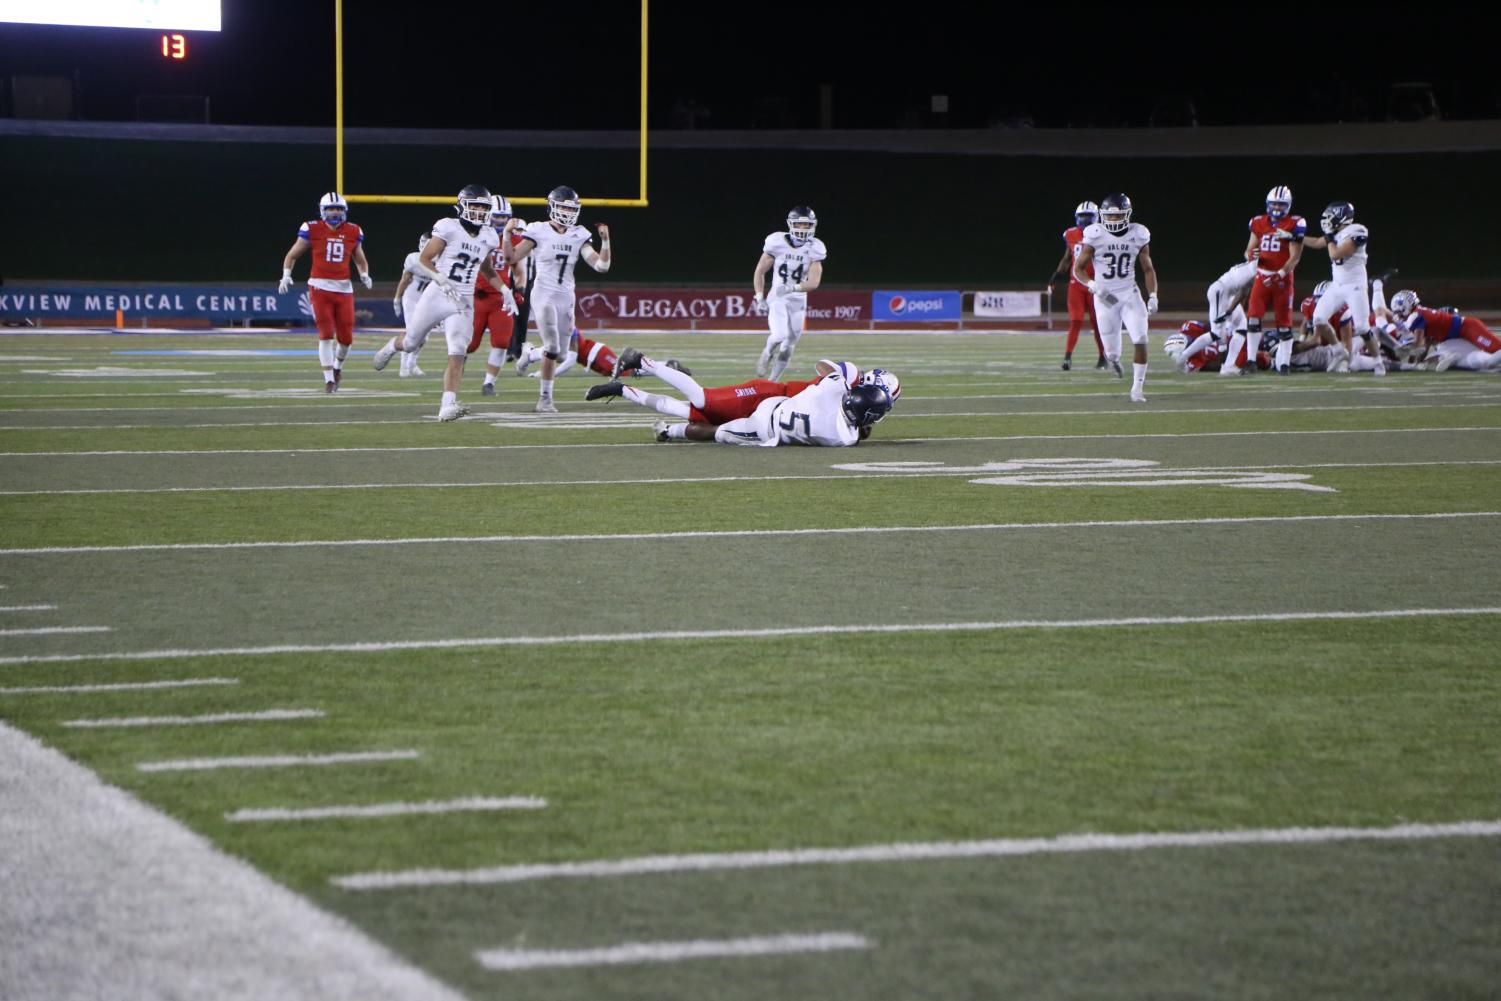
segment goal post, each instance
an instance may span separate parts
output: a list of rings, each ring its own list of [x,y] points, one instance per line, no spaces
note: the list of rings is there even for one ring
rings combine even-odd
[[[344,191],[345,164],[344,143],[343,42],[342,20],[343,0],[334,0],[335,36],[335,189],[350,203],[420,204],[452,204],[453,195],[353,194]],[[648,0],[640,0],[640,15],[638,193],[635,198],[582,198],[581,203],[586,206],[617,207],[648,207]],[[506,196],[515,205],[546,205],[546,197],[524,196]]]

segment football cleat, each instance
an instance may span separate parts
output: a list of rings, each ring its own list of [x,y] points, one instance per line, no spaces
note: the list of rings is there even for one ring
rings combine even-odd
[[[613,380],[608,382],[594,385],[587,390],[585,400],[591,401],[603,398],[618,397],[622,395],[624,386],[621,382]]]
[[[549,398],[547,399],[540,399],[534,408],[534,412],[545,414],[555,414],[559,412],[553,400]]]
[[[669,423],[664,420],[658,420],[653,425],[653,429],[655,441],[660,442],[667,442],[671,440],[668,433]]]
[[[692,376],[692,372],[675,359],[668,359],[664,364],[669,368],[676,370],[686,376]]]
[[[1108,358],[1109,367],[1117,378],[1123,378],[1123,369],[1118,359],[1114,358]]]
[[[1107,360],[1104,356],[1100,356],[1095,367],[1096,370],[1102,370],[1108,368]]]
[[[1146,402],[1146,398],[1143,392],[1139,390],[1133,390],[1130,395],[1130,402],[1137,403],[1142,403]]]
[[[395,340],[393,337],[387,344],[376,352],[373,358],[373,368],[377,371],[383,370],[387,365],[396,352],[395,344]]]
[[[516,375],[519,377],[526,375],[532,363],[531,354],[527,352],[518,357],[515,364]]]
[[[489,397],[494,397],[497,395],[495,383],[483,383],[481,391],[482,396]]]
[[[330,380],[325,383],[325,394],[332,394],[336,392],[336,385],[334,381]]]
[[[612,378],[617,379],[624,373],[639,372],[643,359],[643,355],[639,350],[628,346],[622,350],[618,357],[612,373]]]
[[[1061,369],[1064,371],[1071,371],[1071,361],[1069,358],[1065,358],[1061,364]]]
[[[342,383],[342,368],[333,368],[334,382],[336,387]]]
[[[1386,285],[1390,284],[1392,280],[1399,276],[1399,269],[1395,268],[1391,268],[1383,272],[1375,278],[1375,281]]]
[[[457,403],[441,406],[438,417],[441,422],[453,422],[468,413],[467,408]]]

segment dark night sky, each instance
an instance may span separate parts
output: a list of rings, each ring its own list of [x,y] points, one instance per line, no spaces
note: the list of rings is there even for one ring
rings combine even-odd
[[[699,127],[816,127],[821,83],[833,85],[835,127],[983,127],[1027,120],[1038,126],[1148,124],[1153,115],[1179,115],[1187,97],[1201,125],[1387,117],[1394,83],[1429,82],[1446,117],[1501,117],[1501,90],[1476,32],[1473,41],[1426,42],[1460,33],[1408,12],[1391,28],[1365,15],[1280,15],[1287,31],[1273,36],[1263,15],[1111,14],[1062,17],[1064,11],[975,15],[976,5],[935,1],[911,7],[922,14],[901,21],[870,17],[868,7],[795,9],[659,2],[652,5],[651,114],[654,127],[676,127],[690,104],[706,112]],[[372,3],[346,2],[346,124],[377,127],[634,128],[639,16],[633,3],[503,6],[454,16],[446,5],[401,5],[400,16],[372,15]],[[76,79],[79,118],[133,120],[137,94],[208,94],[214,123],[332,125],[332,0],[224,0],[224,31],[190,35],[190,58],[183,64],[161,58],[157,32],[0,25],[0,74],[63,74]],[[949,94],[949,114],[931,115],[930,95]]]

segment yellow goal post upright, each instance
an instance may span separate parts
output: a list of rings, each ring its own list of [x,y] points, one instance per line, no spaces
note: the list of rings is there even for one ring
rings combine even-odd
[[[451,204],[453,195],[344,194],[344,130],[342,0],[334,0],[335,34],[335,190],[343,193],[346,201],[353,203],[424,204]],[[639,194],[634,198],[584,198],[580,201],[586,206],[623,207],[644,207],[648,206],[647,185],[648,10],[649,0],[640,0],[639,137],[638,164]],[[510,203],[518,205],[546,205],[546,197],[507,196]]]

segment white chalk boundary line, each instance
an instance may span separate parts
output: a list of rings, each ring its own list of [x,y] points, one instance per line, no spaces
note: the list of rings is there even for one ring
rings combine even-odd
[[[2,556],[197,550],[236,550],[450,544],[513,543],[614,542],[717,538],[832,536],[848,535],[1102,528],[1141,528],[1198,525],[1230,525],[1383,520],[1440,520],[1499,517],[1501,511],[1222,517],[1215,518],[1103,520],[1055,522],[1020,522],[919,526],[872,526],[821,528],[724,530],[687,530],[674,532],[416,537],[387,539],[307,540],[214,543],[169,543],[110,546],[11,548],[0,549]]]
[[[46,627],[15,629],[0,629],[0,637],[66,634],[87,634],[108,632],[112,631],[111,627],[99,626],[80,626],[78,627]]]
[[[117,457],[247,455],[317,455],[347,453],[386,453],[476,451],[480,452],[525,450],[659,448],[658,442],[637,443],[509,444],[487,445],[416,446],[392,446],[266,449],[101,450],[91,451],[0,451],[0,458],[61,457]],[[1239,431],[981,436],[889,439],[893,443],[945,443],[984,441],[1166,439],[1220,437],[1265,436],[1266,430]],[[1288,430],[1275,432],[1279,435],[1415,434],[1501,431],[1499,426],[1436,427],[1372,429]]]
[[[720,940],[698,940],[671,942],[631,942],[604,948],[565,950],[527,950],[495,949],[476,952],[474,957],[483,967],[494,971],[513,972],[529,970],[660,963],[709,958],[737,958],[845,950],[863,950],[871,948],[871,942],[860,935],[848,932],[823,932],[803,935],[793,934]]]
[[[67,693],[93,693],[123,691],[164,689],[187,687],[232,685],[239,684],[239,679],[227,678],[203,678],[131,683],[85,684],[61,686],[23,687],[0,688],[0,695]]]
[[[547,807],[547,800],[535,797],[467,797],[443,801],[397,802],[368,805],[356,805],[303,808],[247,808],[225,813],[225,820],[232,822],[300,821],[345,818],[381,818],[394,816],[443,814],[457,812],[480,812],[514,810],[539,810]]]
[[[206,839],[27,735],[0,722],[0,760],[5,761],[4,806],[0,813],[0,928],[5,928],[0,993],[7,999],[109,998],[113,999],[182,998],[246,1001],[317,998],[321,1001],[461,1001],[461,996],[338,918],[213,845]]]
[[[57,609],[57,605],[45,604],[29,605],[0,606],[0,613],[38,612],[43,611],[53,611]]]
[[[270,721],[282,721],[325,717],[325,711],[309,709],[273,709],[264,711],[224,713],[188,716],[180,715],[82,719],[65,721],[60,725],[71,728],[108,728],[203,725],[237,722]]]
[[[328,766],[344,764],[414,760],[422,756],[418,750],[398,750],[394,751],[345,752],[314,755],[283,755],[180,759],[137,763],[137,771],[152,773],[157,772],[198,771],[231,768],[265,768],[311,766]]]
[[[954,477],[959,478],[993,475],[972,467],[948,468],[938,466],[930,468],[869,472],[836,471],[812,474],[764,475],[751,474],[714,476],[607,479],[434,482],[413,481],[405,482],[230,485],[165,487],[70,488],[0,491],[0,496],[49,496],[242,492],[294,492],[340,490],[381,490],[404,489],[434,490],[513,487],[671,485],[750,481],[761,482]],[[1284,463],[1260,465],[1223,465],[1195,466],[1193,472],[1353,468],[1397,468],[1417,466],[1452,466],[1501,465],[1501,460],[1457,460],[1316,463]],[[1171,468],[1154,467],[1137,471],[1149,476],[1170,475],[1178,471]],[[1103,480],[1076,485],[1131,485]]]
[[[1355,620],[1501,614],[1501,606],[1491,607],[1393,609],[1353,611],[1301,612],[1199,616],[1134,617],[1082,620],[1016,620],[891,624],[859,624],[753,629],[733,629],[497,637],[311,645],[191,649],[18,656],[0,658],[0,666],[91,661],[121,661],[327,653],[380,653],[392,651],[551,646],[573,644],[612,644],[682,640],[783,638],[800,636],[970,632],[1028,629],[1081,629],[1132,626],[1187,625],[1248,622],[1286,622],[1332,620]]]
[[[1289,828],[1171,833],[1073,834],[1049,838],[1003,839],[961,842],[904,843],[825,849],[804,849],[652,856],[571,863],[514,865],[462,870],[423,869],[393,872],[360,873],[331,878],[332,885],[351,890],[373,890],[450,885],[488,885],[565,878],[604,878],[617,876],[773,868],[795,866],[1005,857],[1174,848],[1306,844],[1358,841],[1403,841],[1448,838],[1501,836],[1501,821],[1469,821],[1443,824],[1408,824],[1382,828]]]

